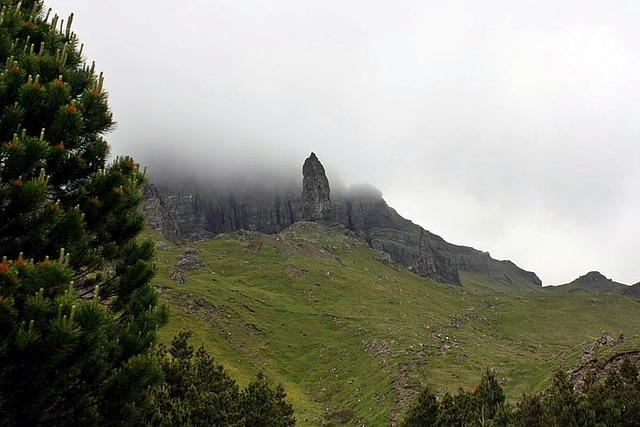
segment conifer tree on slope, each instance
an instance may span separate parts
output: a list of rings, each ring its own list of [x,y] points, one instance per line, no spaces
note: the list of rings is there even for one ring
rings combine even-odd
[[[241,392],[236,383],[221,366],[217,365],[212,357],[201,346],[197,351],[187,342],[192,333],[183,330],[175,336],[169,349],[159,346],[156,356],[162,375],[162,381],[150,389],[148,405],[140,412],[137,424],[156,426],[198,426],[215,427],[219,426],[254,427],[292,427],[296,422],[292,406],[286,400],[286,394],[282,385],[272,388],[261,373]]]
[[[136,239],[144,224],[138,209],[144,176],[131,158],[120,158],[107,164],[108,146],[103,136],[113,125],[101,76],[82,58],[82,47],[71,29],[72,17],[65,21],[45,10],[41,1],[0,0],[0,256],[5,256],[0,264],[0,424],[108,424],[118,424],[144,395],[143,391],[155,374],[146,350],[154,343],[156,328],[166,320],[166,310],[158,307],[157,297],[149,282],[153,274],[153,243]]]

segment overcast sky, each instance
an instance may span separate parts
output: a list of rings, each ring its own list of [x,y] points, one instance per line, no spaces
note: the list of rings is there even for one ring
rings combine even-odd
[[[400,213],[454,243],[470,245],[537,272],[545,284],[564,283],[592,269],[629,284],[640,280],[640,0],[433,1],[317,0],[50,0],[48,4],[61,14],[76,13],[74,28],[86,44],[85,52],[104,71],[118,128],[109,136],[115,154],[134,154],[140,161],[157,165],[157,158],[169,159],[172,165],[211,175],[212,171],[291,170],[296,174],[309,151],[315,151],[334,180],[374,184]]]

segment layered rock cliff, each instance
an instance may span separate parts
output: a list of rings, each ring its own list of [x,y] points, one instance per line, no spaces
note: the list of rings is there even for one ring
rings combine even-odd
[[[333,195],[324,168],[313,152],[303,165],[302,190],[289,189],[276,192],[238,196],[209,195],[201,191],[178,191],[156,185],[149,185],[146,191],[145,211],[149,225],[169,238],[187,240],[204,238],[242,229],[271,233],[277,233],[298,221],[305,220],[339,224],[349,229],[375,249],[388,253],[392,259],[419,275],[445,283],[460,284],[459,272],[481,273],[508,284],[514,281],[528,283],[532,287],[540,287],[541,281],[535,274],[521,269],[509,261],[499,261],[492,258],[488,254],[469,247],[454,245],[404,218],[388,205],[377,190],[360,188]]]

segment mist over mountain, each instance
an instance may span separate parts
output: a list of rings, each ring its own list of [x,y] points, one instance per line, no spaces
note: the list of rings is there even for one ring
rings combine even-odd
[[[510,261],[496,261],[488,253],[465,246],[454,245],[398,214],[382,197],[382,193],[368,184],[339,189],[336,194],[332,190],[325,169],[315,153],[311,153],[302,166],[302,188],[296,192],[295,186],[269,188],[258,185],[240,187],[238,191],[222,190],[207,187],[196,181],[193,185],[183,185],[155,183],[147,186],[144,212],[151,227],[171,239],[185,241],[205,239],[225,233],[247,230],[271,234],[278,233],[302,221],[310,221],[339,226],[352,232],[374,249],[385,253],[389,258],[417,274],[443,283],[462,285],[461,276],[463,272],[481,274],[503,285],[511,292],[538,288],[542,283],[537,274],[522,269]]]
[[[640,38],[636,1],[507,2],[496,0],[486,2],[350,1],[302,2],[288,0],[272,3],[256,0],[237,2],[195,0],[178,8],[167,0],[92,2],[53,0],[50,5],[63,15],[75,11],[77,29],[86,43],[86,52],[104,70],[118,128],[110,137],[114,154],[130,153],[153,170],[171,168],[214,177],[253,174],[261,178],[297,168],[300,159],[316,150],[333,178],[349,183],[368,182],[381,190],[390,204],[406,217],[448,236],[452,241],[468,243],[535,269],[549,283],[566,283],[589,269],[601,269],[630,284],[640,277],[635,251],[640,207],[636,183],[640,181],[639,98],[640,55],[634,41]],[[113,22],[136,33],[113,31]]]
[[[0,0],[0,403],[0,426],[133,425],[184,426],[515,426],[620,426],[640,420],[640,266],[638,262],[640,155],[640,50],[640,3],[633,0],[445,2],[370,0],[303,2],[296,0],[93,1]]]
[[[302,184],[300,166],[300,158],[295,164],[283,163],[278,165],[272,164],[237,164],[233,167],[223,164],[219,169],[217,166],[203,169],[196,169],[192,167],[178,167],[178,163],[165,158],[159,159],[152,159],[146,163],[149,180],[154,184],[174,192],[191,192],[200,194],[212,199],[234,198],[238,199],[253,198],[258,196],[271,197],[289,194],[299,194],[302,190]],[[383,197],[382,192],[372,184],[366,183],[347,184],[341,180],[336,172],[327,167],[327,177],[330,184],[332,194],[341,197],[369,197],[378,199]]]

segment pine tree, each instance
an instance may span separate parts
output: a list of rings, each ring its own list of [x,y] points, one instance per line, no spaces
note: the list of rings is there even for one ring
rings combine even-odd
[[[215,364],[213,358],[201,347],[196,352],[188,342],[191,333],[184,331],[175,336],[169,349],[160,347],[156,355],[163,379],[151,392],[150,404],[139,423],[157,426],[173,426],[178,425],[201,426],[219,426],[238,425],[241,418],[238,404],[239,398],[239,390],[235,382],[221,366]]]
[[[439,404],[438,416],[436,425],[441,426],[454,425],[458,425],[462,423],[462,420],[456,404],[456,400],[452,394],[446,391]]]
[[[517,404],[513,418],[513,425],[520,426],[538,427],[543,425],[544,407],[540,396],[536,395],[530,396],[532,395],[523,394]]]
[[[156,354],[162,377],[162,381],[152,388],[150,402],[135,424],[159,426],[190,426],[287,427],[295,425],[292,406],[285,401],[286,395],[282,386],[272,389],[261,374],[241,392],[235,382],[220,365],[216,365],[212,357],[201,347],[196,351],[188,342],[191,333],[185,331],[175,335],[170,349],[160,348]]]
[[[552,386],[542,394],[534,395],[523,394],[514,409],[505,400],[503,391],[490,371],[485,372],[478,387],[472,392],[460,389],[456,395],[445,393],[442,399],[438,402],[429,390],[425,389],[409,411],[404,422],[405,426],[421,425],[450,426],[514,426],[518,427],[557,426],[640,426],[640,366],[626,357],[621,365],[611,368],[603,379],[591,374],[587,376],[582,392],[575,389],[567,374],[559,370],[555,372]]]
[[[554,375],[553,383],[545,398],[545,424],[553,425],[572,426],[578,426],[583,425],[581,421],[583,417],[583,412],[581,414],[579,396],[573,391],[573,385],[569,380],[568,375],[558,369]]]
[[[633,363],[627,356],[620,368],[620,375],[623,385],[621,394],[622,406],[620,416],[620,420],[626,420],[627,425],[640,426],[640,378],[638,365]]]
[[[505,398],[502,388],[498,383],[493,372],[487,369],[481,378],[480,383],[475,393],[476,398],[478,402],[478,406],[480,410],[480,416],[482,420],[493,419],[504,404]]]
[[[286,395],[283,385],[278,385],[275,390],[270,387],[263,374],[259,373],[256,379],[251,383],[247,387],[241,394],[239,404],[239,410],[243,417],[242,421],[242,425],[248,427],[289,427],[295,425],[294,411],[291,405],[285,401]]]
[[[419,395],[404,419],[403,426],[408,427],[414,427],[431,426],[436,425],[438,418],[438,405],[435,394],[433,392],[428,386]]]
[[[107,164],[109,149],[103,135],[114,126],[104,89],[104,76],[85,62],[77,36],[71,31],[73,15],[65,21],[45,10],[41,1],[0,0],[0,255],[4,255],[0,271],[0,424],[104,424],[121,422],[133,412],[158,374],[147,351],[155,341],[156,328],[166,321],[166,310],[158,307],[157,297],[149,282],[153,274],[153,243],[136,239],[145,222],[138,210],[145,176],[134,161],[126,156]]]
[[[621,366],[613,370],[603,379],[598,381],[592,376],[587,377],[584,390],[585,397],[584,402],[588,407],[594,424],[603,425],[640,425],[640,379],[638,375],[638,366],[625,357]]]

